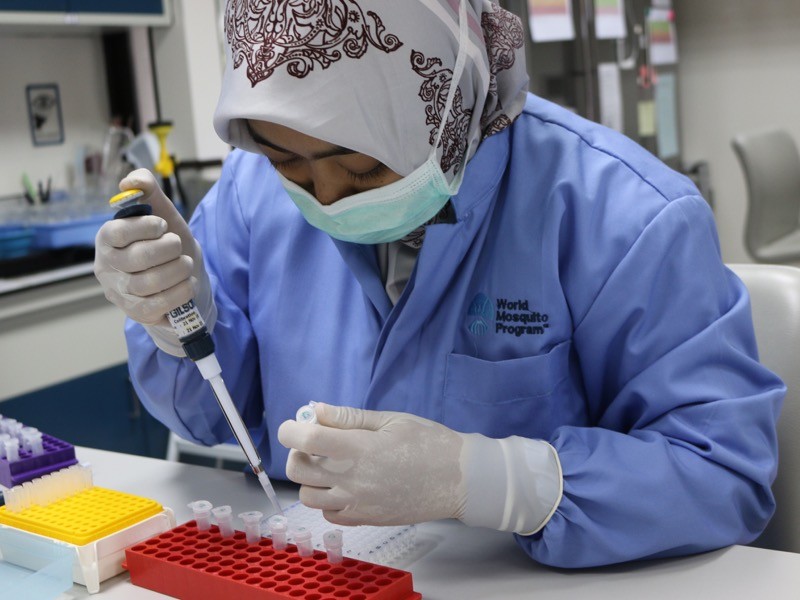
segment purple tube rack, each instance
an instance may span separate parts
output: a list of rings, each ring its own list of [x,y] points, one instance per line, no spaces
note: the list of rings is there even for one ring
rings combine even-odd
[[[38,456],[33,456],[28,450],[19,449],[19,460],[10,462],[5,458],[0,458],[0,485],[10,488],[60,469],[68,467],[77,463],[74,447],[70,444],[47,434],[42,434],[42,441],[44,452]]]

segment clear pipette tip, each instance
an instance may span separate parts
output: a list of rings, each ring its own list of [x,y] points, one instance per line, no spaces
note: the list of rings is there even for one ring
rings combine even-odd
[[[233,433],[244,453],[253,471],[271,503],[276,514],[283,514],[274,489],[267,475],[262,466],[261,459],[249,433],[240,416],[220,375],[221,370],[214,354],[208,356],[195,362],[204,378],[209,382],[222,411]]]
[[[275,514],[283,515],[283,511],[277,499],[277,497],[273,487],[265,471],[261,470],[256,473],[258,479],[267,496],[272,504]]]

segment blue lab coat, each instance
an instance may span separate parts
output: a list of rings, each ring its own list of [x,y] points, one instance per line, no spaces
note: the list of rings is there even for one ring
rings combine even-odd
[[[565,567],[599,565],[640,558],[685,554],[753,540],[763,528],[775,508],[770,486],[776,472],[776,421],[785,388],[779,379],[758,363],[746,287],[722,264],[712,214],[694,186],[628,139],[532,96],[512,127],[485,140],[467,166],[462,189],[452,200],[458,222],[430,226],[407,290],[393,308],[383,288],[374,247],[334,241],[305,222],[264,157],[236,151],[227,160],[220,180],[194,214],[191,226],[202,247],[219,312],[214,334],[223,376],[248,425],[253,427],[269,475],[284,479],[288,451],[277,442],[277,427],[309,401],[415,413],[462,432],[547,439],[557,450],[563,467],[564,495],[553,517],[539,534],[516,538],[527,553],[543,563]],[[127,328],[133,382],[148,410],[181,436],[209,445],[230,439],[230,432],[210,391],[191,362],[158,351],[142,327],[130,321]]]

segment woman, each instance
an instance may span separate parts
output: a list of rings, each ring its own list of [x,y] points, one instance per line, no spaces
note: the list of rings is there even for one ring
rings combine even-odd
[[[225,11],[228,60],[214,127],[234,147],[218,183],[186,226],[146,172],[133,172],[120,188],[143,188],[156,216],[109,223],[98,234],[96,272],[110,299],[127,311],[131,373],[146,408],[181,436],[211,445],[231,436],[209,391],[163,320],[164,312],[194,296],[213,331],[224,375],[247,423],[257,431],[269,474],[299,482],[301,499],[337,524],[398,524],[452,517],[473,525],[514,532],[521,547],[538,561],[567,568],[702,551],[756,538],[775,508],[770,488],[776,469],[775,422],[784,390],[782,383],[758,363],[746,289],[721,263],[712,215],[693,185],[627,139],[527,94],[520,21],[488,0],[271,0],[232,0]],[[318,400],[316,427],[293,422],[297,408]]]

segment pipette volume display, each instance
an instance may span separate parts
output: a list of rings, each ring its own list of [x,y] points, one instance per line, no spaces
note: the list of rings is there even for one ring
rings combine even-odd
[[[244,423],[230,396],[221,376],[221,368],[214,352],[214,344],[204,321],[192,298],[186,303],[169,311],[166,316],[177,335],[186,354],[197,366],[203,378],[209,382],[219,405],[232,432],[247,458],[253,472],[257,477],[276,513],[283,514],[272,485],[262,465],[262,460]],[[114,219],[127,218],[152,214],[152,208],[147,204],[137,203],[144,194],[143,190],[131,189],[116,195],[109,200],[109,205],[117,210]]]

